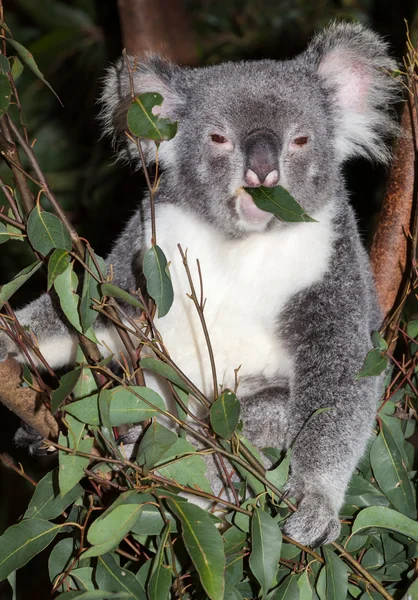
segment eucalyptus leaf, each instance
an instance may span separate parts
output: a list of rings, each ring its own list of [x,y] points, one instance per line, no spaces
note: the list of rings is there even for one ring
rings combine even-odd
[[[238,424],[240,413],[240,404],[235,394],[230,390],[226,388],[212,405],[210,409],[210,422],[215,433],[227,439],[230,439]]]
[[[84,331],[87,331],[94,323],[99,313],[93,308],[94,306],[93,299],[100,301],[101,297],[100,284],[86,268],[84,275],[83,284],[79,308],[80,320]],[[95,261],[93,259],[87,247],[84,260],[91,272],[100,280],[101,278],[106,276],[106,266],[104,260],[94,253]],[[102,274],[100,274],[96,266],[97,263]]]
[[[146,278],[147,284],[147,290],[149,294],[154,300],[158,309],[158,317],[162,319],[169,311],[174,299],[174,294],[170,276],[168,271],[167,260],[160,246],[154,245],[145,254],[143,262],[143,272]]]
[[[58,484],[58,468],[49,472],[38,482],[28,507],[24,515],[25,519],[39,518],[49,520],[57,517],[83,493],[83,488],[77,484],[63,496],[60,495]]]
[[[160,539],[157,551],[152,562],[152,564],[148,586],[148,595],[151,600],[167,600],[172,582],[173,575],[171,566],[164,564],[164,551],[170,532],[170,522],[168,522],[165,527]]]
[[[54,413],[59,409],[61,405],[68,397],[71,393],[80,378],[81,372],[81,368],[77,368],[63,375],[60,379],[59,387],[51,393],[51,412]]]
[[[326,585],[326,596],[327,600],[340,600],[347,597],[347,592],[348,576],[347,569],[344,562],[339,558],[335,552],[326,546],[324,546],[323,549],[325,561]]]
[[[362,509],[353,523],[352,534],[359,533],[366,531],[374,531],[384,529],[400,533],[418,542],[418,523],[404,515],[396,511],[386,507],[379,506]]]
[[[67,251],[59,249],[55,249],[51,255],[48,261],[48,278],[47,289],[50,290],[57,276],[61,275],[68,267],[70,261],[70,257]]]
[[[45,520],[36,519],[26,519],[15,525],[8,528],[0,538],[0,581],[4,580],[9,574],[23,566],[50,544],[60,530],[61,526]]]
[[[44,264],[40,261],[36,261],[30,265],[19,272],[10,282],[5,284],[1,286],[0,295],[0,309],[4,305],[19,288]]]
[[[256,506],[253,512],[251,523],[251,552],[249,560],[251,571],[259,583],[261,588],[261,595],[264,596],[273,585],[276,575],[278,569],[282,543],[282,537],[280,529],[275,520],[268,514]]]
[[[145,472],[149,471],[161,458],[165,454],[169,448],[175,444],[178,438],[174,432],[161,425],[154,419],[147,429],[140,442],[137,454],[137,462],[142,466]]]
[[[100,285],[102,295],[110,296],[127,303],[139,309],[145,310],[143,304],[135,297],[131,294],[119,287],[109,282],[105,282]]]
[[[166,409],[163,399],[153,390],[149,388],[137,386],[125,387],[119,386],[105,392],[110,396],[109,412],[110,422],[112,426],[118,426],[129,423],[137,423],[153,417],[160,413],[158,409],[162,410]],[[100,425],[98,402],[98,393],[67,405],[65,408],[67,412],[83,422],[92,425]]]
[[[381,489],[393,505],[398,510],[412,519],[416,519],[416,513],[415,498],[410,480],[403,459],[401,450],[391,430],[384,420],[380,421],[380,432],[371,448],[370,455],[370,460],[374,475]]]
[[[140,365],[142,369],[147,369],[156,373],[173,383],[179,387],[184,391],[188,393],[192,393],[189,387],[171,366],[159,360],[152,357],[145,357],[140,360]]]
[[[183,540],[189,555],[198,573],[202,585],[206,593],[211,600],[218,600],[223,597],[224,589],[224,580],[225,556],[222,538],[218,530],[211,521],[207,513],[197,506],[171,498],[167,498],[167,503],[171,511],[177,516],[181,523]]]
[[[0,72],[0,117],[7,112],[10,104],[11,93],[12,91],[10,82],[8,76],[4,72]],[[7,59],[3,54],[2,57]]]
[[[290,574],[280,585],[271,597],[271,600],[300,600],[300,595],[298,583],[298,578],[295,574]]]
[[[131,107],[129,108],[127,118],[129,128],[134,135],[140,138],[152,140],[159,143],[165,140],[170,140],[176,135],[177,129],[177,122],[173,122],[168,119],[158,117],[157,111],[153,111],[154,107],[160,106],[163,102],[163,98],[160,94],[153,92],[146,92],[136,97]]]
[[[378,348],[374,348],[367,353],[362,369],[356,376],[357,381],[358,380],[364,377],[377,376],[381,374],[387,368],[388,364],[388,359],[385,353]]]
[[[70,453],[60,449],[58,454],[59,456],[59,484],[61,496],[64,497],[80,480],[84,475],[84,469],[88,467],[90,461],[89,457],[79,456],[74,452],[81,452],[90,454],[94,441],[92,437],[86,437],[85,425],[75,419],[70,415],[66,415],[66,421],[68,428],[68,432],[66,436],[61,432],[59,436],[59,444],[74,451]]]
[[[63,223],[58,217],[46,211],[42,210],[38,202],[31,212],[28,219],[27,226],[27,231],[28,237],[34,249],[45,255],[55,248],[67,251],[71,251],[72,245],[71,237]]]
[[[311,218],[290,194],[286,189],[279,185],[272,187],[266,187],[262,186],[255,188],[245,188],[245,191],[252,196],[254,202],[259,209],[272,213],[282,221],[287,222],[316,222],[315,219]]]
[[[19,54],[22,60],[37,77],[49,88],[59,101],[62,104],[58,96],[49,83],[47,82],[42,73],[39,69],[37,64],[33,56],[28,49],[21,44],[15,40],[11,38],[7,38],[7,42],[12,45]]]
[[[97,562],[96,577],[97,583],[100,588],[107,589],[114,592],[129,592],[135,600],[148,600],[144,589],[140,582],[136,579],[135,575],[127,569],[119,567],[112,555],[107,554],[98,557]]]

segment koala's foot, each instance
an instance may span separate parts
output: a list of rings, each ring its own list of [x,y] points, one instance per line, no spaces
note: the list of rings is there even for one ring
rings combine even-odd
[[[284,533],[301,544],[313,547],[330,543],[339,537],[341,527],[339,519],[334,507],[327,496],[317,490],[309,492],[302,483],[290,478],[290,479],[284,490],[287,497],[295,497],[298,501],[298,507],[296,512],[290,516],[285,525],[284,529]]]
[[[44,444],[44,440],[40,434],[39,434],[33,429],[28,425],[22,421],[21,425],[14,435],[14,441],[15,445],[19,447],[23,447],[27,448],[29,453],[32,455],[40,456],[48,454],[48,448]]]

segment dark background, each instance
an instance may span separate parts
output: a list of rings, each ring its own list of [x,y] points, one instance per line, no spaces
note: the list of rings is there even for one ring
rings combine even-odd
[[[48,89],[25,68],[18,81],[18,87],[31,138],[36,140],[35,148],[38,158],[54,192],[81,236],[88,238],[98,254],[105,255],[139,200],[143,186],[142,176],[128,167],[114,164],[108,140],[101,140],[97,119],[100,86],[105,67],[119,55],[123,47],[117,0],[76,0],[70,1],[16,0],[4,2],[4,16],[16,39],[32,52],[39,67],[65,104],[62,108]],[[342,18],[361,21],[388,38],[394,54],[400,62],[404,49],[406,28],[404,19],[408,20],[412,41],[416,41],[418,29],[417,0],[246,0],[189,0],[184,2],[190,34],[196,49],[195,63],[210,64],[226,60],[270,58],[281,59],[292,57],[303,49],[315,30],[324,27],[331,19]],[[359,160],[347,165],[347,178],[366,244],[372,230],[374,216],[378,212],[387,174],[384,168]],[[25,511],[32,485],[0,463],[0,534]],[[51,466],[51,459],[32,459],[13,447],[11,440],[19,421],[0,403],[0,449],[22,463],[29,474],[38,480]],[[41,554],[26,568],[19,572],[19,600],[47,599],[49,590],[45,556]],[[0,283],[4,283],[33,260],[26,245],[15,241],[0,246]],[[40,293],[46,283],[41,275],[32,279],[13,298],[12,306],[20,306]],[[11,185],[8,169],[0,163],[0,176]],[[0,600],[9,598],[8,594],[0,585]]]

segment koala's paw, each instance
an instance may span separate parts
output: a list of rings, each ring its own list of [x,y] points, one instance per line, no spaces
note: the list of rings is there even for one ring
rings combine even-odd
[[[16,446],[21,447],[25,447],[31,455],[41,456],[47,454],[48,450],[41,435],[39,434],[32,428],[22,421],[21,427],[17,430],[14,436],[14,442]]]
[[[300,484],[293,487],[288,484],[285,494],[292,497],[301,498],[298,504],[297,510],[287,521],[284,528],[285,534],[301,544],[314,547],[332,542],[339,536],[341,527],[338,515],[327,497],[319,492],[304,493]]]

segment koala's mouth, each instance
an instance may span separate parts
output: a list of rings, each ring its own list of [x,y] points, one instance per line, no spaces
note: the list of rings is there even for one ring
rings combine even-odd
[[[269,213],[258,208],[254,202],[250,194],[242,187],[237,189],[235,194],[236,202],[236,210],[242,222],[250,226],[253,225],[257,229],[263,228],[273,217],[272,213]]]

